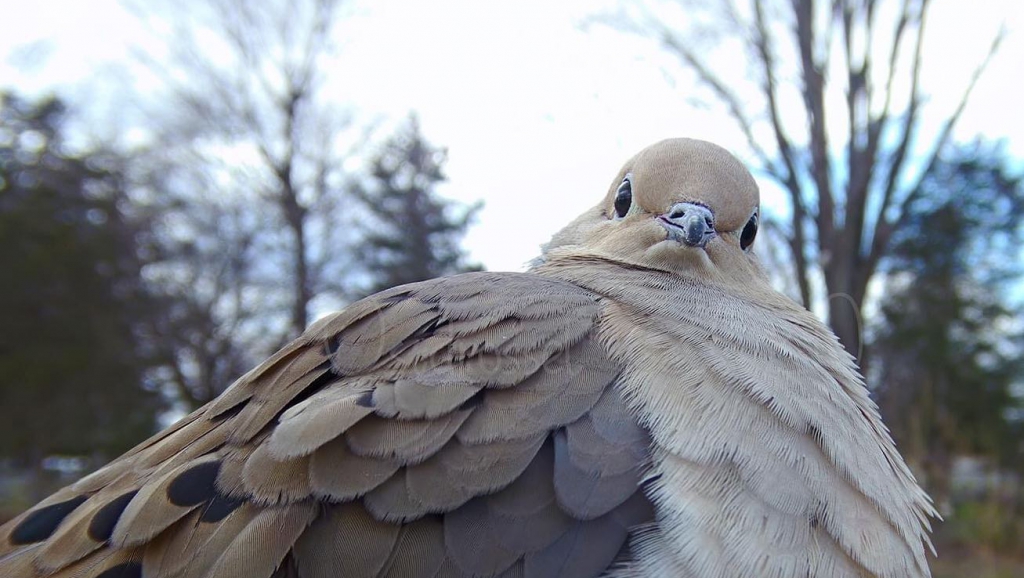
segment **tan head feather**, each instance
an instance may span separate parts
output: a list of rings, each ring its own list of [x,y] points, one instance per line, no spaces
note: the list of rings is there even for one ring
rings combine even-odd
[[[602,256],[636,265],[679,273],[699,271],[707,278],[761,275],[747,244],[740,242],[744,229],[754,219],[755,232],[759,201],[758,186],[741,162],[723,148],[704,141],[680,138],[664,140],[648,147],[629,160],[618,173],[601,203],[586,212],[556,234],[544,250],[544,261],[550,256],[576,253]],[[679,240],[676,229],[669,218],[683,204],[695,205],[709,211],[714,233],[703,246],[691,246]],[[632,192],[627,208],[622,192],[626,186]]]

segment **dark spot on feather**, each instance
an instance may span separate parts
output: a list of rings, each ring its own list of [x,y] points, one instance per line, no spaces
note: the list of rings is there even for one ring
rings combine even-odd
[[[178,475],[169,485],[167,489],[167,495],[170,502],[175,505],[184,507],[195,506],[216,497],[216,487],[215,482],[221,468],[221,461],[212,461],[203,463],[193,467]]]
[[[810,527],[812,528],[816,528],[818,527],[820,523],[819,519],[817,515],[812,515],[809,520]]]
[[[371,408],[375,407],[373,399],[373,390],[362,393],[357,399],[355,403],[360,407]]]
[[[112,567],[97,575],[96,578],[142,578],[142,567],[141,562],[133,561],[123,563]]]
[[[81,495],[62,502],[49,505],[32,512],[14,528],[10,535],[10,542],[14,545],[28,544],[42,541],[50,537],[63,520],[74,510],[86,500],[87,496]]]
[[[106,542],[110,537],[116,524],[127,505],[136,494],[138,490],[133,490],[119,496],[111,501],[98,510],[90,522],[88,529],[88,535],[94,540],[98,542]]]
[[[225,518],[244,503],[244,500],[229,497],[218,494],[211,501],[204,510],[200,519],[201,522],[210,523],[219,522]]]

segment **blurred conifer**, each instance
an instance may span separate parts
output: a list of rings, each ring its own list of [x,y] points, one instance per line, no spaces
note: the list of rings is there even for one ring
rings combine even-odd
[[[74,156],[65,148],[65,108],[54,98],[31,103],[7,93],[0,100],[0,408],[0,460],[16,468],[39,468],[44,458],[51,455],[93,456],[98,460],[110,459],[153,432],[163,399],[145,384],[152,358],[144,324],[155,313],[155,302],[148,300],[141,275],[143,230],[125,213],[125,196],[114,158],[98,153]]]
[[[947,156],[921,184],[918,205],[896,240],[886,267],[890,282],[881,305],[883,326],[870,351],[878,377],[880,406],[902,451],[924,468],[933,497],[940,501],[948,496],[952,458],[958,455],[984,456],[1003,467],[1022,464],[1021,401],[1013,389],[1024,384],[1024,335],[1019,298],[1022,270],[1020,245],[1024,238],[1020,215],[1024,213],[1024,181],[1010,170],[1001,150],[980,144],[972,148],[962,148]]]
[[[482,205],[478,203],[468,206],[440,197],[436,189],[447,180],[444,170],[447,154],[445,149],[432,146],[422,135],[416,117],[412,115],[405,124],[387,140],[370,161],[368,182],[355,187],[354,193],[369,214],[365,220],[360,262],[371,279],[365,293],[372,293],[394,286],[467,271],[480,270],[480,266],[467,262],[465,252],[460,245],[463,235]]]

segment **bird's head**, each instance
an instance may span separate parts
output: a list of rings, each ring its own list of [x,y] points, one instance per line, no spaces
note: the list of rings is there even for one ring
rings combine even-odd
[[[759,215],[759,195],[756,183],[745,167],[725,149],[704,141],[680,138],[661,141],[644,149],[625,164],[616,176],[600,204],[583,214],[554,236],[544,250],[543,261],[562,255],[594,255],[644,267],[678,273],[702,273],[713,276],[739,274],[757,267],[751,251],[757,232]]]

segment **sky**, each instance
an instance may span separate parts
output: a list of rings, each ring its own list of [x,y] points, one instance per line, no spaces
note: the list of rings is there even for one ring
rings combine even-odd
[[[355,0],[351,15],[340,28],[341,52],[338,68],[327,75],[361,116],[398,119],[415,110],[426,138],[449,151],[447,196],[469,202],[482,198],[486,205],[465,241],[472,258],[493,270],[521,270],[555,231],[602,198],[619,167],[639,149],[665,137],[688,136],[714,141],[744,156],[743,140],[720,110],[689,106],[694,87],[671,59],[652,42],[601,27],[581,26],[586,17],[614,11],[615,1],[563,1]],[[131,45],[146,41],[145,31],[116,0],[37,0],[31,3],[5,0],[4,18],[0,25],[0,87],[31,95],[54,91],[101,108],[116,102],[115,88],[96,81],[100,72],[127,70]],[[923,88],[930,96],[922,133],[927,135],[953,106],[973,66],[978,63],[1000,23],[1010,34],[979,84],[955,135],[963,143],[977,136],[1004,141],[1010,154],[1024,159],[1024,114],[1020,113],[1020,91],[1024,73],[1024,2],[986,0],[979,2],[936,2],[928,23]],[[777,188],[762,179],[763,201],[768,210],[783,210]],[[743,71],[743,55],[724,55],[714,62],[726,72]],[[784,105],[798,111],[798,101]]]

